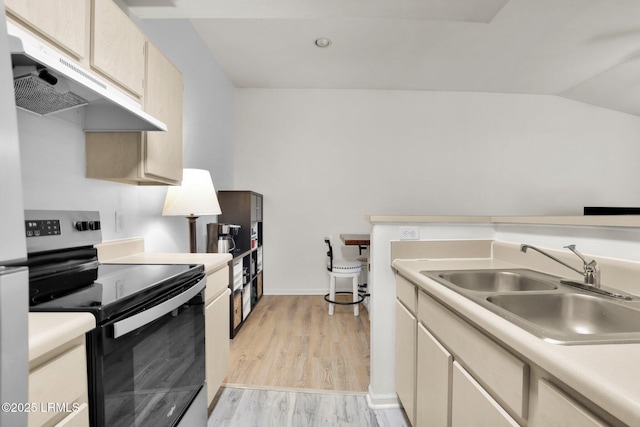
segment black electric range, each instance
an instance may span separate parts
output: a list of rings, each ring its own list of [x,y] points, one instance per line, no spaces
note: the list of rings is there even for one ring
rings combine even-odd
[[[89,419],[91,427],[131,426],[146,427],[164,426],[183,427],[206,424],[206,412],[204,292],[206,281],[203,265],[100,264],[95,246],[102,241],[100,214],[94,211],[25,211],[25,229],[27,242],[29,278],[30,312],[84,312],[94,314],[97,326],[85,335],[89,404]]]

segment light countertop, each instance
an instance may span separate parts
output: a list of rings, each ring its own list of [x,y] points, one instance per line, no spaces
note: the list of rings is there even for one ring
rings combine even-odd
[[[205,274],[210,274],[225,267],[232,258],[231,254],[207,253],[157,253],[144,252],[100,261],[104,263],[139,264],[203,264],[205,267]]]
[[[640,370],[637,366],[640,360],[640,344],[557,345],[545,342],[463,296],[428,278],[419,272],[426,270],[512,268],[523,267],[493,259],[452,259],[448,260],[395,260],[392,266],[401,274],[419,287],[463,316],[470,322],[526,360],[552,375],[560,381],[628,425],[640,425]]]
[[[95,327],[95,319],[93,315],[89,313],[50,313],[38,312],[36,313],[29,313],[28,317],[29,351],[29,362],[34,360],[78,337],[82,336]]]

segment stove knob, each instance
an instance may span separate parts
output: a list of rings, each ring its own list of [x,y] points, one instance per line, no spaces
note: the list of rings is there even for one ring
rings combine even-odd
[[[76,230],[80,231],[84,231],[88,230],[89,226],[89,223],[86,221],[77,221],[75,224],[75,226]]]
[[[101,228],[101,226],[100,221],[90,221],[88,224],[90,230],[100,230]]]

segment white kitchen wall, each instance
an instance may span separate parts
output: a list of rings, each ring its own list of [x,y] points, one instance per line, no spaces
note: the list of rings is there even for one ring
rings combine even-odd
[[[18,110],[25,209],[70,209],[99,210],[101,214],[104,241],[143,235],[148,251],[188,252],[188,231],[186,218],[178,217],[161,217],[166,187],[140,187],[85,178],[85,143],[79,117],[69,121],[53,118],[43,118]],[[208,169],[217,188],[233,186],[233,115],[234,87],[208,51],[188,20],[141,22],[140,27],[183,73],[184,83],[184,167]],[[206,222],[215,222],[215,215],[198,219],[198,248],[201,253],[206,250]],[[115,229],[115,211],[124,212],[125,229],[117,233]],[[70,115],[81,116],[80,111]]]
[[[265,263],[269,274],[264,286],[267,294],[324,294],[327,288],[322,237],[327,234],[370,232],[364,214],[485,215],[580,215],[584,205],[639,205],[640,169],[636,167],[640,152],[640,118],[552,96],[448,92],[238,89],[236,98],[235,187],[254,190],[265,194]],[[350,256],[355,252],[350,248],[343,251]]]

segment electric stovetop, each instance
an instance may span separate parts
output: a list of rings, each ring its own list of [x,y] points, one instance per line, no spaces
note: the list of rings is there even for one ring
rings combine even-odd
[[[204,277],[204,265],[184,265],[164,264],[160,265],[114,264],[100,264],[96,262],[70,271],[64,271],[41,278],[30,278],[30,311],[66,312],[70,311],[92,312],[99,324],[105,321],[116,319],[146,304],[169,298],[187,288],[192,286]]]

